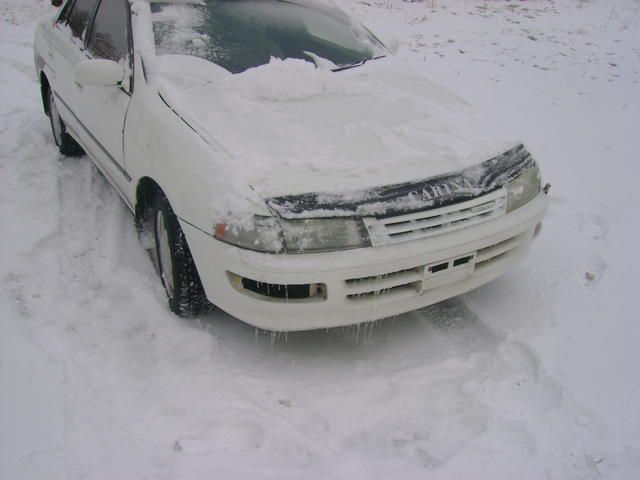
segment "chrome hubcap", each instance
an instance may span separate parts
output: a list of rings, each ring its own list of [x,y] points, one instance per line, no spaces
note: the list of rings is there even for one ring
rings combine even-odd
[[[58,112],[52,93],[50,91],[49,96],[49,107],[51,123],[55,144],[56,143],[59,147],[62,143],[62,135],[64,131],[64,127],[61,119]]]
[[[172,263],[169,237],[165,222],[163,211],[158,211],[156,219],[157,250],[161,276],[169,298],[174,299],[174,286],[173,267]]]

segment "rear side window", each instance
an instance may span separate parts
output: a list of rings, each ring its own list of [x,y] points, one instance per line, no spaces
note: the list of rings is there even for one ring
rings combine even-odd
[[[89,20],[94,10],[97,0],[76,0],[64,13],[64,17],[61,22],[68,25],[74,36],[78,38],[83,39]]]
[[[102,0],[98,8],[90,35],[88,47],[95,57],[118,61],[125,58],[129,52],[129,6],[127,0]]]

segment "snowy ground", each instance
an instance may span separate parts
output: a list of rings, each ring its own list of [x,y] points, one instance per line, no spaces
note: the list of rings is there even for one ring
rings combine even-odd
[[[273,339],[217,311],[195,322],[182,321],[169,313],[150,262],[139,246],[129,212],[88,159],[65,159],[56,154],[34,81],[31,44],[35,17],[49,9],[45,0],[3,0],[0,9],[0,476],[1,480],[274,478],[357,479],[386,478],[481,479],[632,479],[640,477],[640,319],[635,307],[639,192],[635,185],[640,172],[636,144],[640,113],[640,4],[639,0],[473,1],[428,0],[409,4],[398,0],[343,2],[375,30],[399,37],[401,56],[509,126],[538,157],[547,180],[553,183],[550,212],[543,232],[525,263],[499,280],[464,297],[365,328],[296,334]]]

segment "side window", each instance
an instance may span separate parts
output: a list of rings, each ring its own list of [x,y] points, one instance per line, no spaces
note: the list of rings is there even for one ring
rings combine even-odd
[[[95,57],[118,61],[123,59],[129,54],[129,6],[127,0],[102,0],[98,8],[90,35],[88,47]]]
[[[78,38],[83,39],[84,34],[91,15],[98,0],[76,0],[73,4],[66,8],[61,19],[61,23],[68,25],[74,36]]]

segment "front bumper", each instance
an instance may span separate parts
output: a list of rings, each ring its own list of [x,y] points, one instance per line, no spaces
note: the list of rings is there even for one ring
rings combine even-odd
[[[225,244],[186,223],[181,222],[208,298],[215,305],[248,324],[265,330],[292,331],[336,327],[381,319],[421,308],[474,289],[498,277],[525,256],[548,205],[547,194],[542,193],[519,209],[481,224],[430,238],[393,245],[327,253],[280,255],[252,252]],[[324,295],[305,299],[271,298],[245,289],[232,279],[238,276],[265,283],[283,285],[318,284],[325,286]]]

